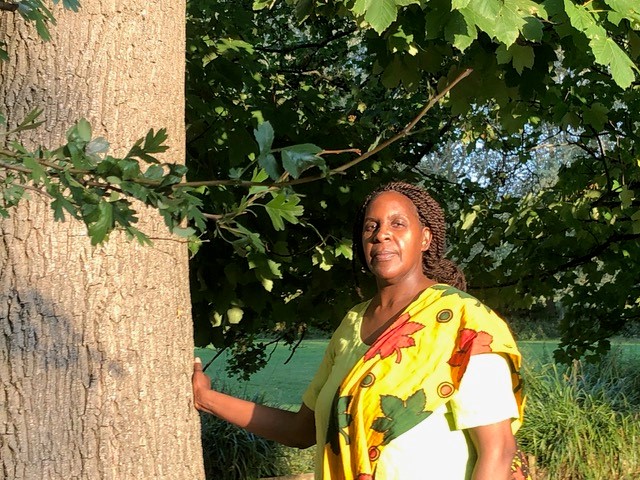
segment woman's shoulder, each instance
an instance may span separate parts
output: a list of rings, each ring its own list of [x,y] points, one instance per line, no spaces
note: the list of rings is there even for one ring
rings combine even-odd
[[[371,300],[371,299],[356,304],[347,311],[342,320],[334,332],[332,338],[341,338],[346,337],[350,338],[354,336],[356,332],[359,335],[361,323],[365,312]]]
[[[497,316],[497,313],[490,307],[473,295],[465,291],[460,290],[447,284],[437,284],[430,287],[440,294],[439,301],[443,304],[448,304],[456,310],[471,312],[478,311],[491,316]]]

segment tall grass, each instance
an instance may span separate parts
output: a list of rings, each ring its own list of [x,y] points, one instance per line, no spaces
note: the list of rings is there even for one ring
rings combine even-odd
[[[283,446],[277,443],[260,437],[209,414],[201,414],[201,438],[203,451],[205,475],[207,480],[250,480],[304,472],[313,470],[313,451],[308,452]],[[219,390],[238,396],[243,396],[224,385],[215,385]],[[248,399],[260,403],[265,403],[262,395],[258,395]]]
[[[525,422],[518,436],[523,449],[536,457],[537,480],[612,480],[638,479],[640,475],[640,373],[633,363],[615,352],[596,365],[575,362],[571,367],[560,367],[554,364],[546,364],[524,372],[528,398],[525,413]]]

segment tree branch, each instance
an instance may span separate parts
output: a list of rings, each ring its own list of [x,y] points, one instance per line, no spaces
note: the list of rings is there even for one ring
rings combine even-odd
[[[19,7],[18,4],[9,2],[0,1],[0,11],[6,11],[13,12],[17,11]]]
[[[358,30],[355,26],[345,31],[339,32],[318,42],[310,42],[281,47],[255,47],[255,50],[263,52],[284,54],[293,52],[299,50],[304,49],[317,48],[315,49],[321,48],[334,41],[352,34]]]
[[[640,239],[640,234],[614,234],[604,242],[598,245],[583,255],[574,258],[562,264],[557,266],[550,270],[542,272],[539,278],[543,280],[563,271],[575,268],[584,264],[592,260],[605,251],[612,245],[616,243],[636,240]],[[530,279],[536,277],[535,273],[519,277],[515,280],[491,285],[482,286],[470,285],[469,288],[475,290],[480,290],[509,287]]]
[[[399,140],[407,136],[415,126],[424,116],[429,111],[461,81],[471,73],[473,69],[467,69],[460,74],[438,94],[432,97],[429,101],[416,117],[399,132],[375,148],[340,166],[330,170],[327,174],[318,175],[300,178],[286,181],[270,182],[258,182],[231,180],[219,180],[186,182],[175,184],[172,188],[208,186],[239,186],[243,187],[262,186],[277,188],[308,183],[324,179],[331,175],[342,174],[347,170],[360,163],[383,150]]]

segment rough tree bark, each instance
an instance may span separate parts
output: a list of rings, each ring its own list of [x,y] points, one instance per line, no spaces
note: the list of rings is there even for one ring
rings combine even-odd
[[[76,222],[55,223],[46,199],[33,198],[11,212],[11,219],[0,222],[0,479],[203,479],[198,417],[191,404],[190,376],[193,350],[186,244],[169,235],[154,212],[144,211],[140,228],[154,239],[153,247],[142,247],[116,234],[103,246],[91,247],[84,226]],[[184,56],[185,0],[82,0],[79,14],[54,9],[58,24],[52,27],[52,42],[45,43],[15,14],[0,11],[0,41],[6,41],[11,59],[0,63],[0,107],[11,126],[33,108],[44,108],[45,125],[23,139],[31,145],[58,146],[74,121],[83,116],[93,124],[95,133],[107,137],[114,153],[122,153],[150,128],[168,128],[171,147],[164,161],[184,161]]]

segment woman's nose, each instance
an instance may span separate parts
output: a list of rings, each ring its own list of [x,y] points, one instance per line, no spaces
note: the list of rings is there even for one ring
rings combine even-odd
[[[390,229],[385,225],[380,225],[374,233],[374,238],[375,240],[380,241],[387,239],[389,237]]]

